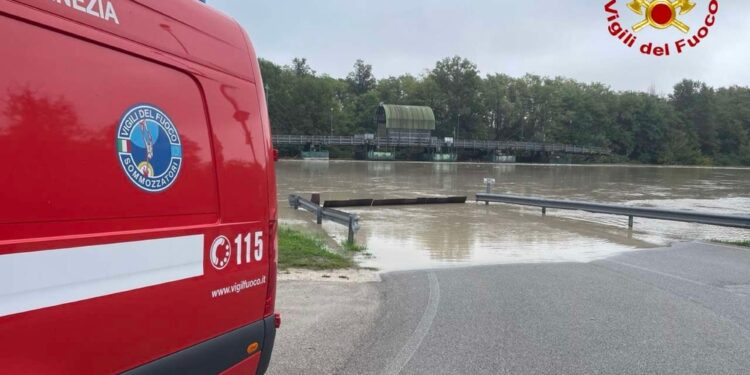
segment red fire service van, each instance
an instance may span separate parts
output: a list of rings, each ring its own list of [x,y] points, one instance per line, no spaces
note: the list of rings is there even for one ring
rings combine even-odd
[[[277,200],[270,129],[259,66],[248,37],[236,22],[196,0],[0,0],[0,317],[0,374],[263,374],[268,366],[279,318],[275,315]]]

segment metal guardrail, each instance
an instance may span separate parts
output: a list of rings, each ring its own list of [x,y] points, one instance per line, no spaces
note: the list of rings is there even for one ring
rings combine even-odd
[[[623,216],[629,216],[629,227],[633,229],[633,217],[662,220],[695,223],[737,228],[750,229],[750,216],[730,215],[685,211],[603,204],[563,200],[556,200],[528,197],[482,193],[476,193],[476,202],[492,202],[528,206],[541,207],[544,216],[547,208],[570,210],[576,210],[594,213],[599,213]]]
[[[502,150],[552,152],[562,152],[576,154],[586,154],[607,155],[611,154],[610,150],[600,147],[589,147],[559,144],[531,142],[501,141],[475,140],[456,140],[452,142],[446,142],[435,137],[377,137],[367,138],[362,135],[348,136],[319,136],[297,135],[273,135],[273,143],[277,145],[303,145],[307,144],[324,145],[353,146],[370,145],[394,147],[399,146],[445,147],[452,147],[466,149]]]
[[[354,235],[360,228],[358,215],[350,214],[345,212],[329,208],[325,208],[309,200],[303,198],[298,195],[290,195],[288,199],[290,206],[296,210],[297,209],[301,208],[316,215],[316,220],[317,224],[322,224],[323,220],[327,220],[348,227],[348,241],[354,243],[355,239]]]

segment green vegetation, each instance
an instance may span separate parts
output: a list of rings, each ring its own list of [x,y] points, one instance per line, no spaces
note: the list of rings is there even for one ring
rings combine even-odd
[[[730,245],[746,247],[750,247],[750,240],[745,240],[743,241],[715,241],[717,242]]]
[[[343,241],[341,244],[342,248],[349,252],[355,253],[359,253],[363,252],[367,250],[367,247],[363,245],[359,245],[355,242]]]
[[[290,268],[299,268],[315,270],[326,270],[350,268],[355,266],[354,262],[349,258],[329,251],[324,242],[320,239],[293,229],[282,227],[278,231],[279,241],[279,268],[283,270]]]
[[[481,75],[476,65],[468,60],[453,56],[437,62],[434,68],[419,77],[404,75],[376,80],[370,65],[357,61],[351,74],[343,80],[317,74],[304,59],[294,59],[290,66],[282,66],[261,59],[261,67],[267,91],[271,120],[276,134],[300,134],[319,135],[332,133],[346,135],[377,132],[372,117],[379,102],[391,104],[425,105],[433,108],[437,118],[436,137],[457,135],[459,139],[538,141],[607,147],[615,154],[610,158],[598,161],[696,165],[750,165],[750,87],[712,88],[701,82],[685,80],[677,84],[671,93],[661,96],[653,92],[618,92],[601,83],[583,83],[560,77],[553,78],[531,75],[512,77],[502,74]]]

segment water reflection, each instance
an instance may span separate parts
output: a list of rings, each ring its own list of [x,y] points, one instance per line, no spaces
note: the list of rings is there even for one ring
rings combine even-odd
[[[310,172],[314,174],[318,173],[327,172],[329,168],[329,161],[319,160],[311,160],[307,161],[301,161],[302,170],[306,172]]]
[[[545,218],[537,208],[497,205],[488,206],[471,202],[465,205],[350,209],[361,216],[363,228],[358,235],[359,240],[365,242],[374,258],[364,260],[364,265],[390,270],[475,264],[533,262],[591,261],[623,252],[663,246],[675,240],[750,239],[748,231],[726,228],[640,219],[636,219],[636,232],[627,231],[627,218],[578,212],[550,210]],[[733,213],[750,213],[749,183],[750,169],[662,168],[606,166],[573,166],[409,163],[325,161],[326,168],[311,169],[309,163],[284,161],[278,164],[280,198],[291,192],[321,192],[324,199],[407,197],[427,195],[469,195],[483,189],[482,178],[491,177],[497,179],[496,192],[670,208]],[[312,221],[311,215],[282,209],[282,220]],[[345,228],[331,223],[323,227],[338,240],[346,239]]]
[[[396,165],[394,162],[382,162],[378,163],[374,162],[372,163],[366,163],[368,172],[372,175],[376,176],[382,173],[393,173]]]
[[[434,175],[435,174],[444,174],[448,173],[451,174],[455,173],[458,169],[458,165],[454,163],[432,163],[432,167]]]

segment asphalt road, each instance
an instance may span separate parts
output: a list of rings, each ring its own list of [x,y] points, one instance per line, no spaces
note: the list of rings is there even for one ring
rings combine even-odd
[[[314,353],[335,358],[319,359],[318,367],[275,373],[336,374],[737,374],[750,374],[750,251],[738,248],[701,244],[679,244],[672,248],[635,252],[592,263],[538,264],[505,265],[384,274],[382,283],[364,284],[356,301],[342,304],[349,309],[367,307],[367,313],[332,328],[320,340],[342,343],[337,351]],[[273,361],[310,362],[291,340],[286,342],[293,356],[276,355]]]
[[[356,283],[301,281],[283,281],[278,284],[277,309],[282,315],[282,324],[277,333],[272,362],[267,375],[318,374],[333,374],[345,366],[349,355],[353,354],[352,350],[357,342],[373,331],[382,298],[378,289],[379,283]]]

